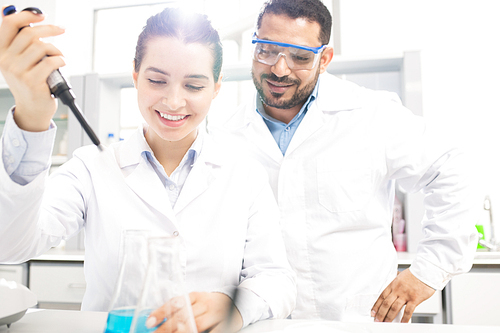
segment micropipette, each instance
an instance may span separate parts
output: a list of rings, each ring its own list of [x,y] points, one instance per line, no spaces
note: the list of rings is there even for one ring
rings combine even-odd
[[[63,104],[69,107],[91,140],[93,144],[97,146],[102,152],[103,148],[100,141],[90,126],[76,103],[74,94],[70,86],[58,69],[52,72],[47,79],[47,83],[49,86],[51,94],[61,100]],[[3,14],[5,16],[16,13],[16,7],[11,5],[4,8]],[[36,14],[42,14],[42,12],[39,8],[33,7],[27,7],[21,11],[30,11]]]

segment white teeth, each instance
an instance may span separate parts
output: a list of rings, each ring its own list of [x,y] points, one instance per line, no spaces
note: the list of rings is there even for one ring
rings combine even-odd
[[[160,113],[161,117],[165,118],[166,119],[172,121],[178,121],[183,119],[188,116],[186,115],[173,116],[168,114],[162,113]]]

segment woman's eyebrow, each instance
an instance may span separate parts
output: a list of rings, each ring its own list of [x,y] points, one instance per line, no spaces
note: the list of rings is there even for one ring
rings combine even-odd
[[[205,80],[209,80],[210,79],[206,76],[202,74],[192,74],[190,75],[186,75],[185,78],[201,79]]]
[[[149,67],[145,69],[145,72],[149,71],[158,73],[168,76],[170,76],[170,74],[158,68],[154,67]]]
[[[151,66],[147,68],[146,67],[145,72],[154,72],[162,74],[168,76],[170,76],[171,75],[167,72],[163,70],[156,67]],[[205,76],[207,75],[199,74],[189,74],[184,77],[187,78],[198,79],[209,80],[209,77]]]

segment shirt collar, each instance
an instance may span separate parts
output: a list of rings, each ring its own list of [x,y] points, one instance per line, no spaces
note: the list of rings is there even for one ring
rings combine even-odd
[[[148,159],[156,160],[153,152],[146,140],[145,134],[149,128],[148,124],[143,124],[137,131],[137,132],[127,139],[125,141],[120,148],[120,161],[121,167],[139,163],[142,156]],[[203,144],[203,138],[204,134],[203,130],[198,129],[197,137],[182,159],[181,164],[189,159],[193,165],[196,162],[202,150]]]
[[[292,124],[298,119],[302,116],[302,114],[306,113],[309,107],[317,98],[318,90],[320,80],[319,76],[317,82],[312,92],[300,110],[290,122],[289,124]],[[278,123],[284,123],[275,119],[266,113],[263,106],[263,102],[261,98],[259,92],[256,95],[256,110],[261,116],[263,118],[271,122]]]

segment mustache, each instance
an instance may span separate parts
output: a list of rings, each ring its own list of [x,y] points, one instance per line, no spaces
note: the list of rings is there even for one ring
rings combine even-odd
[[[277,83],[281,83],[290,84],[300,85],[301,81],[297,79],[292,79],[287,76],[278,77],[273,73],[264,73],[260,75],[261,79],[261,80],[268,79]]]

